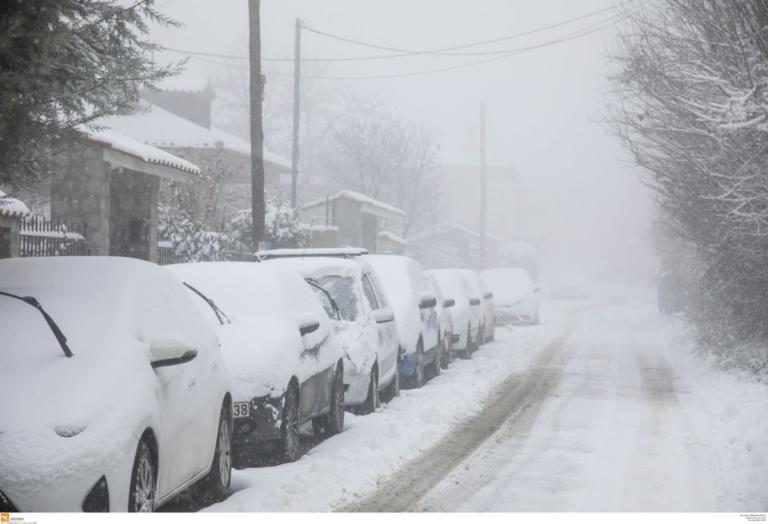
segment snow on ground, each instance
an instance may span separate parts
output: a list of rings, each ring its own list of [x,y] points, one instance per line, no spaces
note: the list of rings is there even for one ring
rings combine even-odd
[[[351,502],[375,490],[379,482],[424,450],[433,445],[459,421],[482,409],[482,402],[494,388],[512,373],[524,373],[536,353],[560,334],[562,327],[560,309],[553,307],[544,309],[541,326],[497,329],[497,340],[484,346],[469,360],[455,360],[449,369],[419,390],[404,390],[399,397],[370,416],[346,415],[344,432],[316,446],[297,462],[274,467],[249,469],[234,472],[232,484],[235,492],[225,501],[207,508],[212,511],[326,511]]]
[[[578,313],[575,332],[564,343],[564,362],[557,387],[521,416],[509,420],[499,431],[422,499],[420,509],[448,511],[763,511],[768,508],[768,452],[767,387],[744,376],[738,377],[712,367],[696,355],[680,321],[657,315],[652,298],[635,294],[609,306]]]

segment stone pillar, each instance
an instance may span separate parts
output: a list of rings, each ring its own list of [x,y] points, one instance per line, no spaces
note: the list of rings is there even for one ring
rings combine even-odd
[[[110,250],[110,229],[109,225],[110,209],[110,180],[107,175],[108,167],[104,160],[101,146],[83,141],[77,141],[60,156],[59,166],[54,173],[51,180],[51,219],[67,222],[86,223],[88,244],[91,255],[108,255]]]

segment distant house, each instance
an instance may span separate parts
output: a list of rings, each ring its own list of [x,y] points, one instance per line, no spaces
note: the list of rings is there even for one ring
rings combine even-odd
[[[337,246],[316,246],[319,247],[362,247],[373,253],[402,253],[407,242],[401,237],[404,229],[405,212],[398,208],[354,191],[345,190],[329,197],[311,202],[302,207],[303,220],[311,225],[330,226],[337,228]]]
[[[419,232],[408,237],[408,254],[414,257],[426,268],[455,267],[478,268],[480,264],[480,238],[477,232],[458,224],[452,223],[433,227]],[[487,266],[495,264],[501,240],[494,235],[488,234],[486,238],[486,253],[485,258]]]
[[[201,173],[198,166],[186,160],[113,131],[92,131],[82,128],[78,138],[70,148],[57,156],[58,167],[49,180],[51,220],[86,224],[88,245],[91,255],[125,256],[154,261],[158,261],[158,208],[159,186],[161,178],[188,182]]]
[[[23,202],[0,191],[0,258],[7,258],[19,256],[19,236],[21,220],[25,217],[30,214],[29,208]]]

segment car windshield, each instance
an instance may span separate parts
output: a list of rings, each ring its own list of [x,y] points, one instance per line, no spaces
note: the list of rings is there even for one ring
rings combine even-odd
[[[355,280],[351,276],[331,275],[327,275],[314,280],[330,293],[339,309],[339,314],[343,320],[352,321],[357,320],[359,308],[358,303],[358,296],[356,292]]]

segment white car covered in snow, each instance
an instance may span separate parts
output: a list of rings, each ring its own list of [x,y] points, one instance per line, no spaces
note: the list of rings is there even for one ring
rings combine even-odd
[[[439,345],[439,328],[437,319],[436,298],[418,262],[409,257],[394,255],[365,255],[361,257],[372,266],[382,285],[389,303],[393,309],[403,355],[400,371],[400,378],[408,381],[410,385],[418,388],[424,384],[426,376],[425,371],[430,368],[435,375],[440,372],[441,349]]]
[[[463,358],[471,358],[471,353],[480,347],[480,328],[482,321],[482,309],[480,296],[476,289],[468,282],[462,270],[452,269],[437,269],[426,271],[437,283],[446,299],[452,299],[454,303],[449,310],[452,321],[454,336],[452,349]]]
[[[340,319],[335,321],[336,337],[344,351],[344,363],[345,405],[358,413],[367,414],[378,408],[380,392],[387,401],[399,394],[399,341],[393,312],[373,270],[361,257],[346,257],[314,256],[314,250],[283,250],[259,253],[260,258],[267,259],[266,265],[274,264],[294,270],[329,293],[338,310]],[[321,252],[331,254],[327,249]]]
[[[190,288],[190,293],[202,294],[198,303],[209,324],[218,327],[224,358],[231,372],[234,419],[233,447],[234,465],[239,467],[248,465],[254,456],[267,453],[289,461],[295,461],[301,454],[299,426],[310,421],[316,434],[328,436],[342,432],[344,420],[343,354],[334,334],[330,319],[309,284],[296,272],[272,265],[247,262],[204,262],[165,266]]]
[[[470,284],[476,291],[479,296],[481,301],[482,321],[480,329],[480,345],[495,339],[495,308],[493,299],[494,297],[493,292],[487,289],[478,271],[463,268],[462,272]]]
[[[539,324],[539,309],[538,288],[526,270],[521,268],[508,267],[484,270],[481,274],[487,288],[494,293],[495,316],[497,324]]]
[[[219,500],[226,495],[231,477],[230,444],[232,412],[228,378],[215,330],[209,327],[180,281],[154,264],[133,259],[112,257],[60,257],[0,260],[0,322],[3,342],[0,351],[3,391],[0,401],[0,511],[150,511],[201,479]]]
[[[454,336],[453,322],[451,316],[450,309],[455,303],[454,298],[445,298],[435,278],[429,271],[425,271],[425,275],[429,284],[437,299],[437,312],[439,331],[439,339],[438,343],[441,347],[441,367],[446,370],[454,358],[453,344]],[[460,337],[456,335],[457,341]]]

